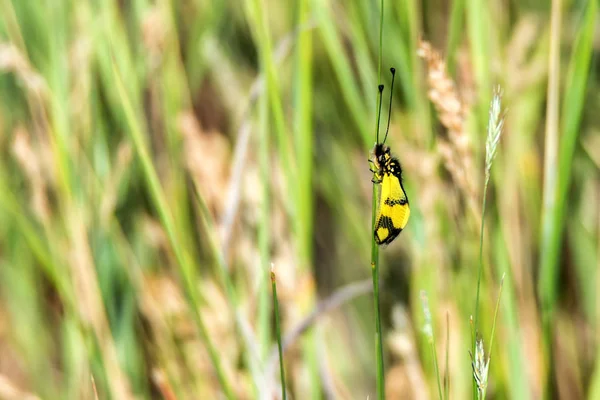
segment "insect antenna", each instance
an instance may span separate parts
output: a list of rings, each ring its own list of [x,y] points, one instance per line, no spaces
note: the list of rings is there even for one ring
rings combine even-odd
[[[383,142],[384,144],[386,140],[389,130],[391,117],[391,113],[393,96],[393,89],[395,74],[395,68],[391,67],[393,68],[390,68],[390,72],[392,73],[392,79],[390,91],[389,111],[388,116],[388,120],[386,132]]]
[[[384,85],[382,84],[381,83],[378,87],[379,93],[379,107],[377,121],[377,133],[376,135],[377,139],[377,143],[379,143],[379,129],[381,113],[382,101],[382,93],[384,89]]]

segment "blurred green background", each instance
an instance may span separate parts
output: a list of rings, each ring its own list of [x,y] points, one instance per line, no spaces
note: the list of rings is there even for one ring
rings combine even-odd
[[[269,271],[275,267],[284,334],[309,326],[306,333],[294,336],[285,354],[288,391],[294,398],[375,399],[374,299],[370,293],[371,181],[367,160],[375,139],[380,1],[290,0],[92,0],[0,1],[0,398],[92,399],[162,398],[166,399],[275,398],[279,393]],[[389,0],[385,4],[381,76],[386,110],[390,65],[398,69],[388,144],[402,163],[412,214],[406,229],[393,244],[380,250],[387,399],[437,399],[436,377],[427,329],[434,330],[441,377],[449,382],[450,398],[469,398],[472,394],[470,317],[475,308],[488,110],[494,87],[502,88],[506,120],[488,188],[480,311],[481,333],[487,349],[501,277],[505,275],[491,360],[488,399],[600,399],[600,141],[600,98],[598,6],[597,1]]]

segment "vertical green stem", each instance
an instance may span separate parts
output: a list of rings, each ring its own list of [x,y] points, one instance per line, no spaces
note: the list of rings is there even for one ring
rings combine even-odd
[[[472,326],[471,339],[472,337],[472,354],[475,355],[476,347],[476,342],[478,326],[479,301],[481,280],[483,268],[483,237],[484,233],[487,190],[489,180],[486,178],[483,195],[481,225],[480,236],[479,263],[477,284],[475,309],[474,318],[474,322]],[[479,393],[475,379],[473,377],[473,393],[474,397],[479,396]]]
[[[384,399],[385,395],[385,384],[382,337],[380,309],[379,282],[379,274],[378,247],[372,234],[371,264],[372,270],[372,276],[374,292],[374,304],[376,331],[376,357],[377,367],[376,371],[377,387],[377,399]],[[378,60],[378,82],[381,83],[382,50],[383,36],[384,0],[381,0],[380,7],[379,55]],[[377,210],[377,205],[378,193],[377,186],[374,182],[372,194],[372,228],[371,233],[374,230]],[[376,118],[375,137],[377,137],[379,126],[379,120]],[[380,96],[377,96],[376,110],[379,109]]]
[[[447,69],[450,76],[453,76],[456,68],[456,55],[458,46],[464,32],[464,0],[453,0],[452,4],[448,36],[447,49]]]
[[[439,365],[437,355],[435,340],[435,330],[433,324],[431,312],[429,306],[428,296],[425,291],[421,291],[421,300],[424,316],[425,323],[423,330],[429,344],[431,348],[434,365],[439,400],[443,400],[442,387],[441,383]]]
[[[378,65],[378,83],[381,84],[381,79],[382,57],[382,52],[383,34],[384,12],[384,0],[381,0],[380,5],[380,21],[379,42]],[[378,129],[378,126],[375,128]]]
[[[281,384],[282,392],[282,399],[286,400],[286,389],[285,376],[282,345],[280,324],[279,309],[277,296],[276,283],[276,278],[275,273],[271,270],[271,279],[272,287],[273,303],[275,318],[276,336],[278,344],[279,353],[280,373]]]
[[[436,374],[436,378],[438,391],[438,396],[440,400],[443,400],[442,389],[440,377],[439,365],[438,363],[436,347],[434,339],[432,335],[431,344],[431,348],[434,361],[434,365]]]
[[[381,329],[380,306],[379,297],[379,278],[378,280],[379,272],[377,259],[378,257],[378,253],[376,248],[375,253],[375,262],[372,262],[372,275],[374,291],[374,295],[376,332],[377,377],[377,399],[384,399],[385,387],[384,365],[383,358],[382,332]]]
[[[478,317],[479,307],[480,289],[483,266],[483,240],[485,220],[486,202],[486,198],[488,183],[487,179],[484,186],[483,200],[482,205],[482,210],[481,227],[480,236],[479,263],[477,284],[476,299],[474,318],[474,323],[473,328],[475,332],[474,333],[473,337],[476,337],[478,326]],[[475,340],[473,340],[473,351],[475,347]]]
[[[297,33],[294,56],[292,87],[293,105],[292,126],[294,145],[295,175],[289,175],[289,180],[294,182],[296,189],[294,213],[296,222],[295,228],[298,257],[303,270],[310,269],[313,259],[313,227],[314,211],[313,170],[314,166],[313,157],[314,153],[313,120],[313,78],[312,73],[313,57],[312,40],[313,31],[308,29],[302,29]],[[303,341],[303,350],[309,367],[310,381],[317,382],[321,380],[319,365],[320,353],[318,343],[323,340],[318,330],[312,329]],[[295,0],[295,16],[296,26],[301,27],[310,24],[311,15],[310,0]],[[320,385],[310,385],[307,398],[319,400],[323,397]],[[309,301],[304,304],[305,308],[300,311],[306,312],[315,305],[315,293],[307,293]]]
[[[444,388],[444,399],[449,399],[450,384],[449,371],[449,348],[450,344],[449,339],[450,332],[449,321],[449,313],[447,313],[446,316],[447,327],[446,332],[446,344],[445,361],[445,365]]]
[[[559,142],[560,68],[561,14],[562,0],[553,0],[551,8],[550,37],[550,51],[549,55],[546,118],[546,123],[544,161],[544,185],[542,209],[542,223],[540,249],[539,292],[544,342],[544,355],[546,359],[544,377],[546,381],[544,394],[548,397],[550,393],[549,377],[551,369],[552,318],[556,296],[555,286],[558,270],[558,229],[556,229],[560,224],[557,207],[559,167],[558,162]],[[555,234],[557,239],[553,240]]]

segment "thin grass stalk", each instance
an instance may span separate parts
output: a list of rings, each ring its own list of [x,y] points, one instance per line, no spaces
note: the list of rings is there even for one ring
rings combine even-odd
[[[475,300],[475,323],[474,321],[475,337],[477,333],[479,318],[479,296],[481,288],[481,276],[483,272],[483,234],[485,227],[485,218],[487,194],[488,185],[490,180],[490,171],[492,166],[492,162],[495,155],[496,149],[502,130],[503,121],[500,117],[500,105],[498,96],[500,95],[496,92],[490,108],[490,112],[488,124],[488,135],[486,143],[486,153],[485,180],[483,188],[483,197],[481,210],[481,229],[479,233],[479,267],[477,273],[477,294]],[[496,142],[493,136],[496,130],[498,132]],[[498,102],[495,101],[498,97]]]
[[[314,164],[313,159],[313,88],[312,63],[313,57],[312,30],[301,29],[297,32],[294,56],[292,87],[293,99],[293,127],[296,168],[293,175],[288,175],[288,180],[295,183],[296,191],[293,197],[294,201],[296,242],[298,257],[302,271],[307,271],[312,263],[313,255],[313,237],[314,193],[312,185]],[[323,341],[322,334],[316,329],[311,329],[303,343],[303,349],[310,367],[310,381],[315,382],[321,381],[319,362],[321,352],[319,342]],[[297,27],[307,26],[311,22],[310,0],[297,0],[295,14]],[[312,290],[306,293],[308,300],[301,311],[306,314],[316,305],[315,294]],[[317,399],[322,398],[321,385],[311,385],[310,389],[312,398]]]
[[[489,2],[482,0],[465,0],[464,8],[467,16],[467,26],[470,45],[470,53],[473,66],[473,71],[476,81],[478,89],[478,95],[481,100],[478,104],[477,111],[477,126],[483,128],[485,125],[485,105],[489,100],[489,94],[488,90],[492,87],[490,75],[490,52],[492,48],[490,31],[493,26],[493,21],[490,17],[488,10]]]
[[[293,87],[294,132],[298,171],[297,177],[298,187],[298,204],[297,209],[299,240],[299,245],[302,261],[306,266],[310,265],[312,258],[313,221],[313,192],[312,188],[313,158],[312,99],[313,95],[312,78],[312,38],[313,32],[309,30],[300,30],[297,35],[297,42],[295,55]],[[308,0],[299,0],[297,6],[297,26],[304,26],[310,22],[310,9]]]
[[[501,92],[499,87],[495,89],[489,111],[488,129],[486,143],[485,178],[482,205],[482,212],[480,236],[479,251],[479,262],[476,299],[474,322],[474,328],[477,332],[478,326],[479,302],[481,281],[483,268],[483,239],[485,224],[485,218],[487,191],[491,175],[491,169],[493,161],[496,155],[497,149],[504,125],[504,117],[501,113]]]
[[[483,240],[485,224],[486,204],[486,197],[487,193],[488,183],[486,182],[484,186],[483,198],[482,205],[482,214],[480,230],[479,248],[479,266],[477,276],[476,302],[475,306],[474,321],[473,327],[474,331],[473,337],[475,338],[478,327],[478,315],[479,311],[480,291],[481,282],[483,267]],[[475,343],[473,340],[473,346]]]
[[[446,65],[449,76],[453,76],[456,68],[456,59],[457,49],[464,31],[464,4],[465,0],[453,0],[451,9],[449,27],[447,47],[446,54],[447,54]]]
[[[432,317],[426,292],[423,290],[421,293],[421,302],[424,315],[424,319],[425,323],[424,328],[424,333],[430,346],[432,353],[434,363],[434,367],[436,376],[436,380],[438,392],[438,396],[439,400],[443,400],[442,387],[440,376],[439,364],[438,362],[435,341],[434,327],[433,326]]]
[[[244,359],[250,370],[253,380],[254,386],[258,389],[263,386],[264,378],[261,370],[259,356],[259,350],[256,345],[256,341],[249,323],[242,313],[238,303],[234,285],[227,271],[227,265],[218,245],[215,233],[214,221],[211,219],[210,212],[200,193],[196,190],[196,203],[199,208],[201,216],[200,223],[201,221],[200,229],[207,233],[207,242],[218,266],[217,270],[219,279],[223,284],[230,309],[235,316],[235,326],[237,334],[240,337],[247,349],[244,353]],[[198,187],[198,182],[195,186]]]
[[[437,353],[436,349],[435,340],[432,335],[432,338],[430,344],[431,350],[433,355],[436,377],[438,392],[438,399],[443,400],[444,398],[442,392],[442,386],[441,382],[439,366],[437,357]]]
[[[558,179],[559,173],[558,162],[559,128],[560,82],[560,55],[562,4],[562,0],[552,0],[551,7],[549,69],[547,92],[546,123],[544,157],[544,174],[542,212],[542,223],[540,247],[540,264],[539,291],[542,322],[545,364],[544,378],[546,382],[544,389],[545,397],[549,396],[548,377],[551,369],[552,343],[551,326],[555,295],[554,283],[557,275],[557,242],[553,243],[553,236],[560,222],[556,219],[557,213]]]
[[[450,327],[449,314],[447,311],[446,316],[447,329],[446,332],[446,343],[445,362],[445,366],[444,389],[444,399],[449,399],[450,388],[449,365],[449,349],[450,343],[449,339],[450,333]]]
[[[514,285],[513,271],[511,267],[505,240],[507,234],[503,232],[503,225],[498,225],[491,236],[495,249],[493,263],[497,275],[502,275],[504,278],[502,282],[502,290],[504,295],[501,300],[503,304],[503,319],[502,324],[507,335],[511,340],[503,343],[503,348],[502,352],[506,357],[506,367],[509,371],[507,378],[510,383],[507,389],[507,394],[508,398],[530,400],[534,394],[531,388],[531,384],[527,379],[527,363],[522,336],[522,331],[518,319],[518,301],[516,297]]]
[[[384,365],[383,356],[382,331],[381,330],[380,304],[379,299],[379,279],[378,256],[378,252],[375,248],[375,262],[372,261],[372,275],[374,294],[374,304],[376,331],[376,357],[377,367],[376,371],[377,387],[377,399],[384,399],[385,387]],[[376,192],[373,196],[377,196]]]
[[[268,97],[270,101],[272,117],[274,122],[275,131],[279,149],[278,153],[281,158],[285,173],[289,182],[295,182],[295,160],[290,156],[294,154],[289,138],[285,123],[285,118],[277,74],[277,64],[274,58],[271,42],[271,35],[267,18],[267,13],[263,5],[263,1],[255,0],[253,3],[254,24],[256,24],[257,36],[258,43],[259,41],[261,65],[266,76],[267,88]],[[290,198],[296,198],[296,190],[295,185],[289,184],[286,189],[290,192]],[[296,210],[292,209],[287,211],[295,214]],[[292,218],[292,222],[296,219]]]
[[[285,123],[285,117],[277,73],[278,66],[273,53],[271,42],[271,35],[266,11],[261,0],[247,0],[245,3],[248,20],[258,47],[260,69],[265,77],[267,97],[269,101],[270,109],[274,124],[274,130],[277,143],[279,149],[277,153],[281,160],[286,177],[288,182],[296,182],[296,172],[294,154]],[[291,221],[293,232],[297,229],[296,209],[297,203],[288,201],[286,211],[292,215]],[[291,199],[296,199],[297,188],[292,183],[286,187]]]
[[[579,126],[584,105],[590,69],[590,63],[593,52],[593,40],[596,23],[598,2],[593,0],[588,2],[584,17],[569,64],[561,112],[560,131],[560,142],[558,137],[559,121],[558,115],[559,101],[560,23],[561,3],[552,3],[552,22],[557,25],[551,31],[551,54],[550,75],[548,90],[548,101],[546,141],[547,141],[544,177],[544,196],[541,243],[540,275],[538,290],[541,301],[544,341],[547,355],[550,355],[552,339],[551,326],[557,294],[560,252],[564,227],[564,216],[566,209],[571,179],[573,157],[579,133]]]
[[[165,146],[161,151],[168,155],[168,167],[164,171],[164,182],[168,182],[168,200],[171,205],[185,204],[189,196],[185,169],[179,167],[178,161],[181,153],[182,138],[181,133],[177,127],[178,118],[192,106],[192,97],[189,91],[189,85],[182,60],[179,51],[181,45],[175,17],[176,7],[173,0],[166,0],[158,5],[165,25],[170,33],[166,38],[167,42],[164,55],[165,62],[154,71],[152,69],[148,78],[153,83],[149,84],[151,102],[155,102],[160,108],[160,117],[163,121],[165,134],[164,142]],[[198,258],[197,248],[194,244],[193,235],[185,233],[194,231],[192,220],[189,207],[180,207],[174,206],[172,209],[175,222],[181,232],[185,232],[182,239],[186,242],[184,246],[189,252],[190,256],[194,259]],[[140,14],[139,18],[143,18]]]
[[[385,379],[381,323],[379,285],[379,267],[378,248],[373,234],[375,227],[377,209],[378,191],[377,183],[373,183],[372,198],[372,223],[371,236],[372,240],[371,255],[371,263],[374,298],[375,326],[376,376],[377,399],[383,400],[385,396]],[[378,81],[381,85],[382,50],[383,36],[384,6],[384,0],[380,1],[380,20],[379,43],[378,70]],[[378,138],[379,122],[380,114],[376,119],[375,133],[375,137]],[[381,96],[377,96],[376,110],[380,109]]]
[[[423,90],[424,84],[424,78],[423,74],[417,72],[421,67],[420,60],[417,49],[423,28],[422,24],[423,18],[422,4],[417,0],[413,0],[399,3],[401,11],[407,14],[407,20],[411,21],[407,46],[408,54],[405,55],[398,53],[401,58],[405,56],[410,60],[409,64],[411,69],[410,78],[405,82],[401,82],[403,88],[410,88],[410,90],[406,90],[407,96],[407,104],[413,104],[416,116],[413,120],[413,127],[407,129],[411,130],[421,132],[422,136],[419,140],[426,146],[431,141],[433,132],[431,112],[427,95],[427,91]],[[408,93],[413,94],[408,97]]]
[[[276,335],[278,347],[279,354],[280,376],[281,381],[282,397],[283,400],[286,400],[286,389],[285,376],[283,355],[282,340],[280,324],[279,308],[276,285],[276,276],[272,266],[270,277],[271,276],[272,289],[273,305],[275,317],[275,321]]]
[[[370,144],[370,131],[368,127],[368,117],[362,95],[357,84],[353,70],[351,66],[353,62],[348,59],[348,53],[343,45],[344,41],[336,30],[337,22],[336,18],[331,15],[331,12],[323,2],[319,2],[314,8],[323,45],[328,53],[337,81],[338,79],[341,97],[349,109],[349,115],[357,127],[359,132],[365,143]]]
[[[347,40],[353,42],[353,57],[355,60],[357,79],[355,77],[356,85],[364,95],[362,97],[363,103],[368,104],[374,99],[371,96],[372,88],[377,86],[377,63],[373,61],[373,55],[370,37],[367,32],[369,27],[364,25],[363,20],[367,14],[361,2],[352,2],[348,8],[348,27],[349,31]],[[366,135],[367,142],[370,144],[372,132],[369,130]]]
[[[501,113],[501,93],[498,87],[494,92],[489,111],[488,128],[486,143],[485,175],[483,196],[482,203],[482,211],[479,250],[479,261],[474,319],[472,337],[472,354],[476,354],[476,349],[477,335],[479,327],[479,313],[480,291],[483,268],[483,240],[485,225],[487,191],[491,175],[491,167],[496,154],[504,123],[504,117]],[[479,394],[474,380],[474,390]]]
[[[504,284],[505,274],[502,275],[501,281],[497,300],[495,309],[493,322],[491,334],[490,339],[490,343],[489,352],[491,358],[491,354],[493,346],[495,334],[497,318],[499,309],[500,301]]]

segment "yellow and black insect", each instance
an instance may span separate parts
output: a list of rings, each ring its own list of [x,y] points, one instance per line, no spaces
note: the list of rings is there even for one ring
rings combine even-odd
[[[391,67],[392,78],[387,129],[383,142],[379,143],[379,125],[381,113],[381,105],[384,86],[379,84],[379,106],[377,128],[377,142],[373,150],[373,159],[369,160],[371,165],[371,171],[374,173],[373,182],[381,185],[381,192],[378,212],[374,229],[374,239],[378,245],[389,244],[397,237],[407,224],[410,214],[409,201],[403,186],[402,169],[399,160],[391,155],[390,148],[385,143],[389,131],[393,88],[395,73],[395,69]]]

